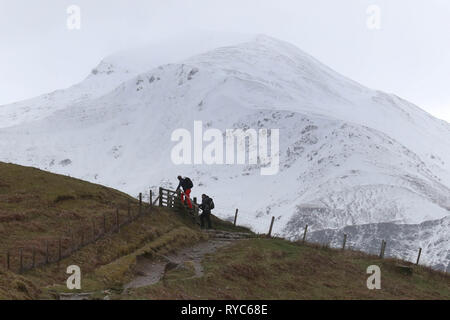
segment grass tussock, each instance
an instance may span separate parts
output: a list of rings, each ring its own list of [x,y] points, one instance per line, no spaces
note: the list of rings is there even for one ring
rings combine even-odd
[[[21,300],[36,299],[41,292],[39,288],[30,280],[26,278],[11,272],[4,270],[0,270],[0,300]]]

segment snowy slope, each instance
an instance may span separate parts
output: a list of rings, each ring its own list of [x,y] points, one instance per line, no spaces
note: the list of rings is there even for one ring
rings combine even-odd
[[[125,79],[130,76],[128,70],[119,68],[108,62],[101,62],[97,68],[93,69],[91,74],[82,82],[66,90],[58,90],[38,97],[33,99],[6,105],[0,106],[0,128],[12,126],[27,122],[43,119],[55,112],[64,109],[70,104],[81,103],[100,96],[112,90]]]
[[[250,40],[251,36],[243,34],[217,33],[211,34],[203,32],[197,36],[169,38],[163,41],[137,49],[114,53],[101,61],[82,82],[64,90],[59,90],[28,100],[7,105],[0,105],[0,128],[16,125],[20,123],[33,121],[45,118],[54,112],[65,108],[69,105],[97,98],[111,91],[124,81],[134,78],[145,70],[157,67],[162,64],[176,62],[186,57],[232,43],[237,39],[241,41]]]
[[[258,231],[266,231],[270,216],[276,216],[275,232],[294,238],[306,223],[314,230],[378,223],[413,224],[442,219],[450,214],[450,125],[429,115],[417,107],[395,96],[368,89],[338,74],[290,44],[261,35],[250,41],[209,51],[177,62],[157,65],[164,57],[152,58],[152,51],[141,51],[116,55],[104,60],[85,81],[73,87],[50,95],[12,105],[0,107],[0,160],[38,167],[118,188],[132,194],[161,185],[174,187],[177,173],[190,176],[196,184],[195,196],[205,192],[214,196],[218,213],[225,217],[240,209],[240,222],[248,224]],[[260,167],[253,165],[173,165],[170,156],[172,147],[171,134],[177,127],[193,131],[193,120],[202,120],[205,128],[229,129],[234,128],[280,128],[280,172],[273,176],[260,176]],[[441,252],[435,254],[443,260],[432,264],[448,264],[448,258]],[[408,233],[408,227],[398,232]]]

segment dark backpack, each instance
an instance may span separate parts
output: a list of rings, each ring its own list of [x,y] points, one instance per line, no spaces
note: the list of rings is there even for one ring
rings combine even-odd
[[[215,205],[213,199],[211,198],[209,198],[209,206],[210,210],[214,209]]]
[[[183,180],[185,180],[186,188],[189,189],[193,188],[193,183],[190,178],[187,177]]]

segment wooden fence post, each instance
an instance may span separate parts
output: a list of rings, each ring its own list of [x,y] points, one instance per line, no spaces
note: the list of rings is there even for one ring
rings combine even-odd
[[[7,270],[10,270],[10,252],[8,248],[6,256],[7,260]]]
[[[384,257],[384,255],[386,244],[385,240],[382,240],[381,248],[380,251],[379,258],[383,259]]]
[[[197,197],[193,197],[193,202],[194,216],[194,220],[196,219],[195,217],[198,216],[199,210],[198,202]]]
[[[159,187],[159,206],[162,207],[163,205],[163,192],[162,187]]]
[[[94,242],[96,238],[95,227],[95,221],[96,220],[92,219],[92,230],[93,238]]]
[[[152,190],[150,190],[149,195],[150,202],[149,200],[150,204],[150,207],[154,206],[153,205],[153,194]]]
[[[271,220],[270,229],[269,227],[268,237],[271,237],[271,235],[273,227],[275,217],[273,216]]]
[[[116,208],[116,226],[117,232],[120,232],[120,227],[119,214],[119,210],[120,209]]]
[[[132,221],[131,210],[131,203],[130,199],[128,199],[127,204],[127,210],[128,218],[131,222]]]
[[[72,253],[76,251],[76,245],[74,239],[74,233],[72,229],[71,231],[71,251]]]
[[[32,268],[35,268],[36,264],[36,249],[37,248],[33,247],[32,254]]]
[[[181,190],[177,190],[176,195],[177,193],[177,202],[182,206],[180,207],[184,207],[184,205],[187,201],[187,197],[183,192],[183,196]],[[182,201],[182,196],[184,199],[184,201]],[[169,192],[168,195],[169,197]]]
[[[50,263],[49,262],[49,243],[47,239],[46,241],[46,264]]]
[[[307,233],[308,225],[306,225],[304,231],[304,233],[302,241],[304,243],[306,241],[306,237]]]
[[[106,215],[104,212],[103,217],[103,228],[105,235],[107,232],[107,228],[106,219]]]
[[[58,243],[58,261],[61,261],[62,259],[62,242],[61,238],[59,238]]]
[[[347,234],[344,234],[344,236],[342,250],[345,250],[347,238]]]
[[[379,258],[382,258],[382,251],[384,243],[384,240],[382,240],[381,245],[379,256]]]
[[[142,213],[142,193],[139,193],[139,215],[143,214]]]
[[[20,267],[19,272],[22,273],[23,271],[23,249],[21,249],[19,250],[20,260]]]
[[[237,223],[238,209],[238,208],[236,208],[234,220],[234,225],[235,227]]]
[[[423,248],[419,248],[419,251],[416,263],[416,265],[418,265],[420,260],[422,249]]]

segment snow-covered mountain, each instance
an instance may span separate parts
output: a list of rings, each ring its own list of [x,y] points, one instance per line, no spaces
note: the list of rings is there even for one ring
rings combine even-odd
[[[433,253],[424,250],[423,261],[432,265],[448,267],[450,260],[444,251],[449,249],[449,224],[432,224],[450,215],[450,124],[433,117],[414,105],[395,96],[367,88],[338,74],[292,45],[266,36],[259,36],[245,42],[222,47],[182,59],[174,55],[152,59],[152,50],[124,53],[104,59],[83,82],[73,87],[27,101],[0,107],[0,160],[33,166],[111,186],[133,194],[161,185],[174,187],[177,174],[188,175],[195,181],[194,195],[208,193],[214,197],[218,213],[226,218],[240,208],[239,220],[259,231],[267,231],[270,216],[276,216],[275,232],[294,239],[307,223],[312,231],[330,229],[339,230],[351,224],[363,233],[368,229],[359,226],[370,224],[375,226],[430,223],[430,232],[441,235],[439,239],[418,234],[414,241],[410,227],[389,228],[400,238],[418,242],[417,246],[433,248]],[[171,162],[172,132],[180,127],[193,131],[194,120],[202,120],[206,129],[263,128],[280,130],[280,169],[277,175],[261,176],[259,165],[176,165]],[[365,235],[378,244],[378,232]],[[368,245],[361,239],[361,246]]]

